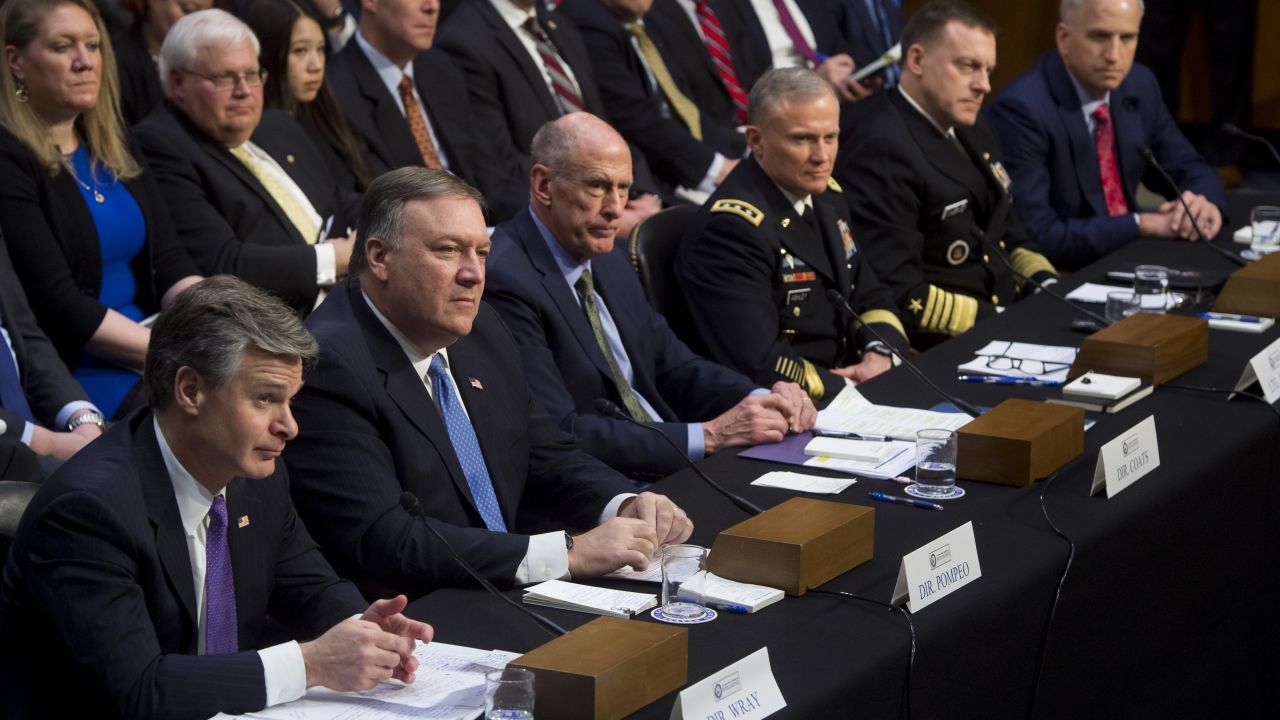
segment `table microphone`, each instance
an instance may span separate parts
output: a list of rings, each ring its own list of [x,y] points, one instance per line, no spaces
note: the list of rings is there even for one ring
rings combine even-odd
[[[594,402],[595,411],[604,416],[628,422],[638,427],[658,433],[673,449],[683,462],[689,466],[700,478],[744,512],[751,516],[757,515],[763,512],[761,508],[742,497],[730,492],[715,481],[687,456],[686,452],[679,447],[669,436],[657,427],[637,421],[611,401],[605,398],[597,398]]]
[[[1233,123],[1226,123],[1221,126],[1224,131],[1230,135],[1248,140],[1262,145],[1268,149],[1278,165],[1280,165],[1280,153],[1273,144],[1263,137],[1255,134],[1248,133]]]
[[[1169,185],[1173,187],[1176,195],[1188,216],[1192,221],[1193,228],[1198,238],[1202,243],[1213,251],[1237,265],[1242,266],[1247,265],[1247,261],[1234,253],[1218,247],[1207,240],[1197,223],[1196,219],[1183,195],[1181,188],[1163,168],[1148,147],[1141,147],[1140,152],[1141,156],[1156,169]]]
[[[1036,287],[1040,292],[1052,297],[1076,311],[1085,315],[1095,322],[1100,323],[1100,327],[1105,327],[1111,324],[1105,317],[1068,299],[1067,297],[1052,290],[1046,285],[1018,271],[1002,251],[997,250],[995,254],[1012,274]],[[981,239],[983,232],[980,228],[974,228],[974,232]]]
[[[876,330],[858,316],[840,292],[834,289],[829,289],[826,294],[829,301],[836,305],[837,309],[844,312],[865,329],[899,359],[901,365],[906,367],[937,394],[967,414],[975,418],[979,417],[982,413],[977,408],[965,401],[946,392],[931,380],[908,358],[901,353]]]
[[[533,619],[557,636],[564,635],[567,631],[559,625],[508,597],[494,586],[460,556],[445,537],[427,521],[419,501],[413,493],[406,491],[400,495],[400,504],[411,516],[419,519],[422,523],[445,547],[458,564],[490,593]]]

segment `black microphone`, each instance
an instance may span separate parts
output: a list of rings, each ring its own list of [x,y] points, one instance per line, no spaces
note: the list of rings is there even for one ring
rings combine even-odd
[[[898,358],[902,366],[906,367],[937,394],[967,414],[973,417],[978,417],[982,414],[977,408],[965,401],[945,391],[930,379],[908,358],[901,353],[877,331],[859,317],[839,291],[830,288],[827,292],[827,297],[837,308],[850,316],[854,321],[858,323],[889,350],[894,356]]]
[[[1010,271],[1014,275],[1037,288],[1041,292],[1054,298],[1074,310],[1087,316],[1094,321],[1105,327],[1111,324],[1105,317],[1089,309],[1070,301],[1067,297],[1049,289],[1046,285],[1018,271],[1000,249],[994,253]],[[975,227],[975,232],[981,236],[983,232]]]
[[[744,512],[752,516],[762,513],[762,509],[744,498],[730,492],[711,478],[688,457],[685,451],[680,448],[674,441],[657,427],[637,421],[612,402],[604,398],[597,398],[594,402],[594,409],[601,415],[625,421],[642,428],[655,432],[665,440],[682,460],[686,464],[704,481]]]
[[[494,586],[460,556],[445,537],[427,521],[419,501],[413,493],[406,491],[400,495],[400,504],[411,516],[419,519],[422,523],[444,546],[458,564],[490,593],[533,619],[557,636],[564,635],[567,631],[556,623],[509,598]]]
[[[1149,147],[1141,147],[1140,153],[1144,159],[1154,167],[1157,171],[1174,190],[1177,197],[1188,216],[1192,221],[1192,225],[1198,239],[1206,246],[1219,255],[1240,266],[1247,266],[1247,261],[1230,251],[1220,248],[1208,241],[1199,227],[1195,217],[1183,195],[1181,188],[1159,163]]]
[[[1236,125],[1232,123],[1225,123],[1221,126],[1224,131],[1230,135],[1248,140],[1262,145],[1268,149],[1278,165],[1280,165],[1280,153],[1273,144],[1263,137],[1255,134],[1247,133]]]

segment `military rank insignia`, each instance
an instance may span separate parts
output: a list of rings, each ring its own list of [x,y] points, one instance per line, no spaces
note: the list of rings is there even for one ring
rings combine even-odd
[[[852,257],[858,252],[854,241],[852,232],[847,222],[842,218],[838,218],[837,223],[840,233],[846,258],[847,259]]]
[[[993,175],[1002,187],[1005,193],[1011,192],[1012,182],[1008,173],[1000,161],[996,160],[989,165],[991,171]]]

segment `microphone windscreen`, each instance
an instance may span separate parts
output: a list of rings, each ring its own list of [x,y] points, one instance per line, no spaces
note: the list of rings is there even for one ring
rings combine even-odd
[[[621,411],[613,402],[605,398],[597,398],[594,402],[594,408],[597,413],[609,417],[615,417],[619,415]]]
[[[421,514],[421,509],[419,501],[413,493],[406,491],[401,494],[400,499],[401,506],[412,516],[416,517]]]

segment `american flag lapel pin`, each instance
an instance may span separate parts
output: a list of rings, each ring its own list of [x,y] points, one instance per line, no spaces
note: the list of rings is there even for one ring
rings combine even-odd
[[[239,517],[237,524],[237,528],[244,528],[250,525],[250,519],[248,515],[244,515]]]
[[[483,385],[480,380],[473,377],[468,379],[470,386],[476,390],[483,391],[484,389]]]

